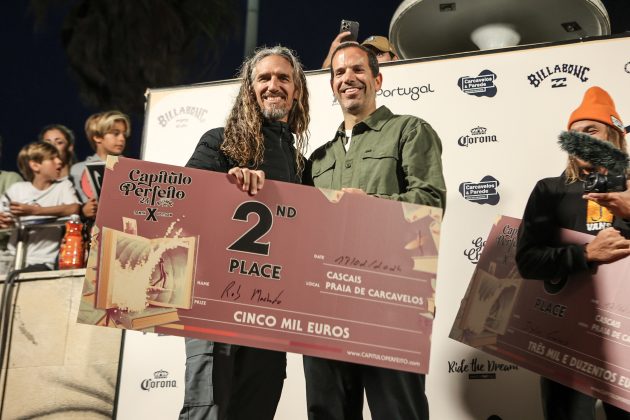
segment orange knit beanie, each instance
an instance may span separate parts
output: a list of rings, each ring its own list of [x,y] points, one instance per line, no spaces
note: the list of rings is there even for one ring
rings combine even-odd
[[[608,125],[620,131],[622,135],[626,134],[625,128],[620,119],[619,115],[616,110],[614,102],[608,93],[600,87],[595,86],[588,89],[585,93],[581,104],[570,116],[568,124],[568,129],[575,121],[586,120],[591,120],[600,122]]]

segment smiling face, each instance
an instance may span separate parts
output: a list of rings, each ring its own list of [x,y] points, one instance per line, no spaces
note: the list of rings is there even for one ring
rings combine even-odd
[[[283,57],[276,55],[271,55],[264,58],[257,63],[253,75],[253,88],[256,96],[257,102],[264,116],[269,119],[287,122],[294,101],[297,97],[297,92],[293,75],[293,69],[290,63]]]
[[[348,47],[338,51],[334,56],[332,62],[332,72],[331,87],[336,98],[341,106],[344,113],[359,117],[362,119],[371,114],[376,108],[376,92],[381,89],[382,81],[382,76],[379,72],[375,77],[370,68],[367,53],[361,49],[356,47]]]
[[[96,145],[96,153],[103,158],[108,155],[118,156],[122,154],[126,145],[126,140],[127,124],[122,120],[116,120],[110,129],[102,136],[94,136],[94,142]]]
[[[62,161],[67,163],[69,155],[73,152],[73,146],[61,131],[55,128],[48,130],[43,134],[42,139],[43,141],[51,144],[56,147],[59,152],[60,157]]]

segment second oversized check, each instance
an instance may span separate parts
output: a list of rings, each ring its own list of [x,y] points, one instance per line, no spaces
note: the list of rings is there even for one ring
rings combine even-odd
[[[415,372],[428,372],[441,209],[272,181],[267,181],[263,190],[253,198],[240,190],[223,174],[120,158],[108,160],[92,249],[79,322],[133,329],[153,328],[157,332],[298,353]]]
[[[503,216],[493,225],[451,331],[450,337],[525,368],[562,384],[615,405],[626,411],[630,411],[630,308],[628,304],[629,288],[630,258],[595,266],[590,270],[572,274],[560,279],[543,281],[522,279],[516,266],[515,257],[520,220]],[[582,244],[592,241],[593,235],[562,229],[559,232],[559,243]]]

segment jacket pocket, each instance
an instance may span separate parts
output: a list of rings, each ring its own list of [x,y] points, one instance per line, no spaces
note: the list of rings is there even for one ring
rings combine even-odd
[[[325,188],[332,188],[333,176],[335,165],[336,163],[334,159],[325,159],[314,162],[312,166],[311,173],[313,182],[316,187]]]
[[[362,188],[366,193],[370,194],[389,195],[400,192],[400,188],[398,180],[398,172],[400,171],[399,156],[397,148],[393,147],[379,147],[365,150],[362,156],[362,170],[360,176],[360,183]]]

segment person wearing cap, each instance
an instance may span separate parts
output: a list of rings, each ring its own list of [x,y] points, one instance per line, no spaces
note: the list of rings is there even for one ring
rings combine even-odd
[[[373,35],[365,39],[361,44],[372,50],[375,54],[379,63],[383,63],[393,61],[397,61],[399,58],[393,46],[387,38],[383,36],[377,36]]]
[[[588,193],[583,196],[584,199],[593,201],[609,210],[614,216],[626,219],[630,219],[630,179],[627,183],[627,187],[626,190],[622,192]],[[620,120],[616,117],[615,117],[618,124],[614,125],[623,133],[627,133],[630,129],[630,127],[624,127]]]
[[[361,44],[368,48],[375,53],[378,62],[381,63],[400,60],[393,45],[389,41],[387,37],[372,35],[365,39]],[[331,44],[328,54],[323,63],[321,68],[330,68],[331,66],[332,52],[343,42],[345,38],[351,34],[349,31],[345,31],[338,34]]]
[[[567,167],[559,177],[546,178],[538,181],[530,196],[525,209],[517,242],[516,263],[523,278],[551,281],[566,279],[568,275],[586,271],[602,263],[610,262],[630,255],[630,224],[614,215],[595,201],[583,199],[583,180],[585,175],[599,168],[591,168],[589,163],[569,154]],[[591,87],[585,93],[581,104],[569,117],[568,130],[586,134],[599,140],[610,142],[615,147],[626,152],[625,133],[613,101],[607,92],[599,87]],[[545,419],[594,420],[596,399],[550,379],[541,377],[541,397]],[[568,229],[594,235],[593,240],[587,244],[561,244],[555,239],[559,228]],[[612,405],[603,403],[607,419],[630,419],[630,414]]]

